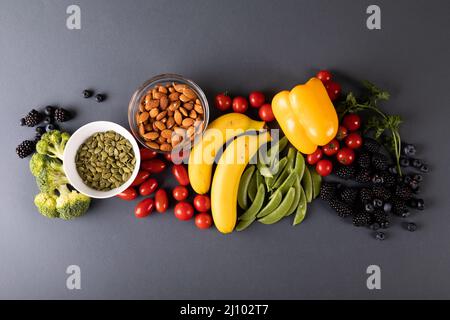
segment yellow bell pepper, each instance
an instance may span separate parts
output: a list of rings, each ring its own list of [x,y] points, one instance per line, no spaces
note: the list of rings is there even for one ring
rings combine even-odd
[[[330,142],[336,135],[338,128],[338,119],[336,111],[332,103],[322,82],[316,78],[312,78],[305,84],[296,86],[290,92],[285,90],[278,93],[272,100],[272,107],[274,115],[287,138],[299,151],[305,154],[310,154],[314,152],[318,145],[323,146]]]

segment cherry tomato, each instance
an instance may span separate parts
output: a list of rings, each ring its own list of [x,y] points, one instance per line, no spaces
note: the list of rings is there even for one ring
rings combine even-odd
[[[177,203],[174,208],[174,216],[180,220],[188,220],[192,218],[194,214],[194,210],[191,204],[187,202],[182,201],[182,202]]]
[[[172,172],[176,179],[180,185],[185,186],[189,185],[189,176],[187,171],[184,165],[180,164],[174,164],[172,167]]]
[[[210,228],[213,222],[212,216],[208,213],[200,213],[196,215],[195,220],[195,225],[200,229],[206,229]]]
[[[314,165],[315,164],[322,158],[323,154],[323,152],[321,148],[317,148],[312,154],[307,155],[307,161],[310,165]]]
[[[158,189],[160,190],[156,191],[154,199],[156,210],[160,213],[164,213],[167,209],[169,205],[169,202],[167,192],[163,189]]]
[[[184,186],[176,186],[172,191],[172,195],[175,200],[180,201],[187,199],[188,195],[188,189]]]
[[[265,100],[265,97],[263,93],[258,91],[253,91],[255,92],[250,93],[249,98],[250,105],[255,108],[259,108],[260,107],[264,104]]]
[[[248,104],[247,99],[241,96],[240,96],[233,98],[232,107],[234,112],[240,113],[244,113],[246,112],[248,108]]]
[[[145,148],[140,148],[140,152],[141,160],[147,160],[155,158],[157,156],[157,152],[156,151]]]
[[[222,111],[226,111],[227,110],[231,107],[232,103],[232,99],[226,94],[228,93],[221,93],[215,96],[215,104],[218,109]]]
[[[120,199],[130,201],[130,200],[134,200],[137,196],[137,192],[136,192],[135,188],[134,188],[130,186],[131,187],[129,187],[117,195]]]
[[[166,153],[163,155],[165,159],[169,162],[172,162],[172,154],[173,153],[170,152]]]
[[[361,125],[361,118],[356,114],[348,114],[344,117],[343,121],[343,125],[350,131],[355,131],[359,129]]]
[[[150,172],[149,172],[145,170],[140,170],[137,175],[134,181],[132,182],[131,187],[133,187],[137,186],[141,184],[150,177]]]
[[[147,199],[144,199],[137,204],[135,208],[135,216],[138,218],[143,218],[147,216],[152,212],[154,207],[154,203],[153,199],[149,198],[145,198]]]
[[[357,133],[352,133],[348,135],[345,140],[345,144],[348,145],[346,146],[352,149],[357,149],[361,147],[363,142],[361,135]]]
[[[342,140],[348,135],[348,131],[347,128],[341,125],[340,127],[339,125],[338,131],[336,137],[336,139],[340,141],[341,140]]]
[[[196,195],[193,201],[194,206],[197,211],[202,212],[206,212],[210,210],[211,206],[210,198],[206,195]]]
[[[341,91],[341,87],[338,83],[330,81],[326,86],[326,89],[331,100],[331,101],[335,101],[339,96]]]
[[[184,149],[176,153],[174,151],[167,153],[164,154],[164,156],[166,160],[175,164],[180,164],[182,163],[189,158],[190,151]]]
[[[163,171],[166,167],[166,163],[160,159],[151,159],[149,160],[148,160],[141,162],[141,168],[150,172],[151,173],[159,173]]]
[[[153,193],[157,189],[158,185],[158,184],[157,180],[153,178],[150,178],[144,182],[140,185],[139,190],[140,195],[145,196],[147,196]]]
[[[325,70],[320,70],[316,75],[317,78],[322,81],[323,84],[325,84],[331,81],[332,77],[331,73],[329,71]]]
[[[349,165],[353,162],[355,158],[355,154],[353,150],[347,147],[343,147],[343,148],[339,150],[336,157],[337,157],[338,162],[339,162],[344,165]]]
[[[329,143],[322,147],[323,151],[327,156],[331,156],[336,154],[338,151],[340,147],[339,141],[336,139],[331,140]]]
[[[275,120],[275,118],[272,109],[271,104],[268,104],[268,103],[261,106],[258,112],[259,116],[263,121],[270,122],[274,120]]]
[[[323,159],[316,163],[316,171],[319,175],[324,176],[328,176],[332,171],[333,166],[331,161],[327,159]]]

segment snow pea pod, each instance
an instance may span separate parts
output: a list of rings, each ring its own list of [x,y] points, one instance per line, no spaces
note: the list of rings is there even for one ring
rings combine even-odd
[[[278,208],[268,215],[258,220],[260,222],[264,224],[272,224],[277,222],[280,220],[285,216],[289,209],[295,196],[295,188],[291,187],[285,197],[281,203],[278,207]]]
[[[297,207],[296,212],[293,223],[294,226],[302,222],[304,219],[306,215],[307,207],[307,202],[305,193],[302,187],[301,190],[301,191],[299,203]]]
[[[295,193],[295,197],[291,205],[291,206],[285,216],[288,216],[295,212],[299,204],[302,190],[300,189],[302,189],[301,185],[300,180],[297,175],[294,183]]]
[[[313,193],[312,198],[315,199],[319,195],[320,191],[321,184],[322,178],[316,171],[315,169],[312,169],[310,170],[312,183],[313,189]]]
[[[280,191],[278,189],[274,194],[272,198],[266,205],[257,215],[258,218],[262,218],[262,217],[266,216],[272,212],[278,207],[282,200],[282,195]]]
[[[264,180],[266,180],[266,184],[268,188],[271,188],[274,183],[278,177],[284,169],[288,161],[286,157],[281,158],[278,163],[271,169],[273,173],[273,177],[272,178],[268,177]]]
[[[290,188],[294,184],[297,179],[298,175],[296,171],[291,171],[288,176],[284,181],[279,187],[278,190],[280,190],[282,194],[283,195],[287,193]]]
[[[298,174],[300,180],[302,179],[304,174],[305,168],[305,160],[303,156],[300,152],[297,152],[296,156],[294,169]]]
[[[262,207],[264,203],[265,195],[265,190],[264,183],[263,185],[262,183],[258,185],[258,190],[254,200],[250,207],[238,218],[241,220],[249,220],[253,218],[254,219]]]
[[[289,148],[288,154],[287,157],[287,162],[285,167],[284,167],[283,171],[277,178],[275,182],[272,187],[272,189],[276,189],[280,187],[281,185],[289,175],[293,169],[294,167],[294,158],[296,153],[294,148]]]
[[[257,189],[256,178],[256,174],[258,174],[258,172],[256,169],[250,180],[250,182],[248,188],[248,196],[252,202],[253,200],[254,202],[255,195],[256,197]]]
[[[307,166],[305,169],[304,175],[302,179],[302,185],[305,192],[306,198],[306,199],[308,203],[312,201],[313,189],[312,184],[312,180],[310,171]]]
[[[240,180],[238,194],[238,203],[240,208],[244,209],[244,210],[248,208],[248,196],[247,198],[249,185],[255,170],[255,166],[252,165],[247,168],[242,175],[241,179]]]
[[[242,231],[244,230],[253,223],[256,218],[254,216],[252,219],[248,220],[240,220],[237,225],[236,227],[236,231]]]

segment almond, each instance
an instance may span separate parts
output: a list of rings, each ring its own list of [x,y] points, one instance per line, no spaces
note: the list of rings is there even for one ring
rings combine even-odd
[[[190,118],[184,118],[186,119],[182,120],[182,126],[186,128],[187,128],[193,125],[194,123],[194,119]]]
[[[159,150],[160,148],[158,144],[159,143],[153,142],[148,141],[144,143],[146,144],[146,145],[151,148]]]
[[[198,114],[202,114],[204,113],[203,111],[203,107],[199,104],[195,104],[194,109]]]
[[[161,144],[166,143],[166,139],[164,137],[160,136],[159,136],[157,140],[159,144]]]
[[[176,82],[172,83],[172,84],[174,88],[177,92],[182,93],[184,89],[188,88],[188,86],[184,84],[175,83]]]
[[[147,103],[146,104],[146,109],[147,111],[158,107],[159,105],[159,100],[151,99],[153,100],[151,100]]]
[[[171,139],[172,135],[172,130],[168,129],[163,130],[161,132],[161,136],[165,138],[166,139]]]
[[[174,111],[170,110],[169,109],[167,114],[170,118],[171,117],[174,115]]]
[[[150,132],[143,135],[143,137],[147,140],[154,140],[158,138],[159,137],[159,133],[157,132]]]
[[[173,127],[175,123],[175,121],[173,117],[169,117],[166,123],[166,127],[169,129]]]
[[[182,137],[178,135],[173,135],[171,142],[172,143],[172,147],[174,147],[179,144],[182,140]]]
[[[146,105],[148,105],[152,99],[152,96],[149,94],[147,94],[144,99],[145,106]]]
[[[162,95],[164,96],[161,96],[159,104],[160,104],[161,109],[165,110],[168,107],[169,103],[169,99],[166,95]]]
[[[183,94],[182,93],[179,97],[179,101],[180,100],[183,102],[187,102],[191,100],[190,98]]]
[[[174,118],[175,122],[179,125],[181,125],[183,120],[180,111],[176,110],[174,114]]]
[[[169,100],[172,101],[177,101],[179,99],[180,95],[180,93],[176,92],[174,92],[169,95]]]
[[[144,112],[145,110],[145,101],[144,103],[140,103],[139,108],[139,112]]]
[[[144,126],[145,131],[148,132],[148,131],[152,131],[152,124],[150,123],[146,123]]]
[[[191,100],[197,98],[197,96],[195,92],[191,89],[189,88],[185,88],[184,90],[183,88],[183,92],[182,90],[184,96],[185,96]]]
[[[156,92],[152,94],[153,98],[153,99],[157,99],[159,100],[162,96],[163,94],[161,92],[157,91]]]
[[[195,128],[192,126],[188,128],[186,132],[187,134],[187,136],[191,137],[195,132]]]
[[[161,86],[159,86],[158,89],[158,91],[164,94],[167,94],[168,90],[167,87]]]
[[[156,117],[157,122],[158,121],[161,120],[166,116],[167,112],[168,111],[164,111],[160,112]]]
[[[195,101],[195,104],[197,104],[201,105],[201,101],[197,98]]]
[[[168,89],[170,93],[171,93],[175,92],[175,90],[171,85]]]
[[[167,143],[163,143],[162,145],[161,143],[160,150],[163,151],[170,151],[172,150],[172,146],[171,145]]]
[[[149,116],[149,113],[148,112],[144,112],[139,115],[139,119],[138,122],[141,123],[142,123],[148,120]]]
[[[145,129],[143,124],[141,123],[138,128],[139,128],[139,133],[142,137],[145,133]]]
[[[169,110],[174,111],[178,109],[180,107],[181,103],[181,102],[177,100],[177,101],[172,102],[169,107]]]
[[[157,129],[161,131],[165,129],[166,129],[166,127],[164,123],[160,121],[156,121],[155,120],[154,125]]]
[[[190,111],[191,110],[195,107],[194,106],[193,102],[186,102],[188,103],[184,103],[183,106],[185,109]]]
[[[153,108],[155,109],[151,109],[149,113],[150,117],[153,118],[157,117],[158,113],[159,115],[159,109],[157,108]]]
[[[186,117],[188,116],[188,114],[187,110],[182,107],[180,107],[179,110],[182,115]]]
[[[182,128],[178,127],[174,127],[173,129],[176,134],[182,137],[184,137],[186,133],[186,130]]]

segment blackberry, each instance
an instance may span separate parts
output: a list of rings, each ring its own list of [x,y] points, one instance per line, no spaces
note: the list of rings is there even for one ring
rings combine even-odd
[[[55,121],[60,122],[64,122],[70,120],[71,116],[70,112],[62,108],[56,108],[54,111],[54,117]]]
[[[364,151],[360,153],[357,159],[357,163],[360,168],[369,168],[371,164],[370,154],[367,152]]]
[[[369,183],[371,180],[371,173],[369,169],[363,168],[357,171],[355,178],[356,182],[361,183]]]
[[[367,136],[364,140],[363,145],[366,150],[372,153],[374,153],[378,152],[380,148],[380,144],[375,140],[371,138],[367,138]]]
[[[349,165],[347,166],[341,165],[336,168],[334,172],[336,176],[346,180],[351,179],[355,177],[356,171],[355,167],[353,165]]]
[[[373,198],[373,194],[371,190],[367,188],[362,188],[359,193],[360,199],[362,203],[366,203],[371,202],[372,198]]]
[[[320,189],[320,198],[323,200],[329,201],[330,200],[335,197],[335,196],[337,189],[337,184],[335,183],[327,182],[323,182]]]
[[[378,223],[374,222],[375,223],[371,223],[369,227],[371,229],[375,231],[379,229],[380,227],[380,225]]]
[[[354,226],[365,226],[369,224],[371,219],[369,214],[365,212],[361,212],[353,216],[352,221],[352,222]]]
[[[36,145],[35,141],[29,140],[25,140],[17,146],[16,151],[17,155],[21,158],[24,158],[34,153],[35,149],[35,145]]]
[[[385,171],[379,173],[383,180],[384,187],[385,186],[389,188],[392,187],[396,184],[396,177],[393,175]]]
[[[377,209],[373,214],[373,222],[377,223],[382,227],[380,228],[385,228],[389,223],[389,218],[387,214],[382,210]]]
[[[379,153],[375,153],[372,157],[372,164],[376,170],[385,171],[388,169],[388,158],[383,154]]]
[[[346,203],[349,204],[354,204],[356,201],[358,197],[358,189],[349,187],[345,187],[342,191],[340,195],[342,200]]]
[[[378,174],[373,175],[371,179],[372,183],[377,184],[384,184],[384,180],[382,176],[381,175],[377,173]]]
[[[390,191],[386,188],[382,186],[377,186],[379,185],[372,187],[372,190],[374,197],[384,201],[388,200],[392,195]]]
[[[38,110],[32,109],[24,118],[25,124],[29,127],[33,127],[40,123],[42,119],[42,114],[37,111]]]
[[[409,200],[412,196],[412,191],[410,187],[406,185],[397,185],[395,192],[395,195],[399,198],[405,200]]]
[[[371,203],[366,203],[364,207],[365,211],[368,213],[373,213],[375,209],[373,204]]]
[[[397,198],[393,198],[392,203],[392,210],[393,214],[394,214],[401,217],[405,217],[409,216],[409,209],[408,209],[405,201],[401,199]]]
[[[339,217],[346,217],[352,215],[353,213],[353,211],[351,207],[345,203],[335,198],[332,198],[329,202],[330,207],[334,210],[335,210]]]

